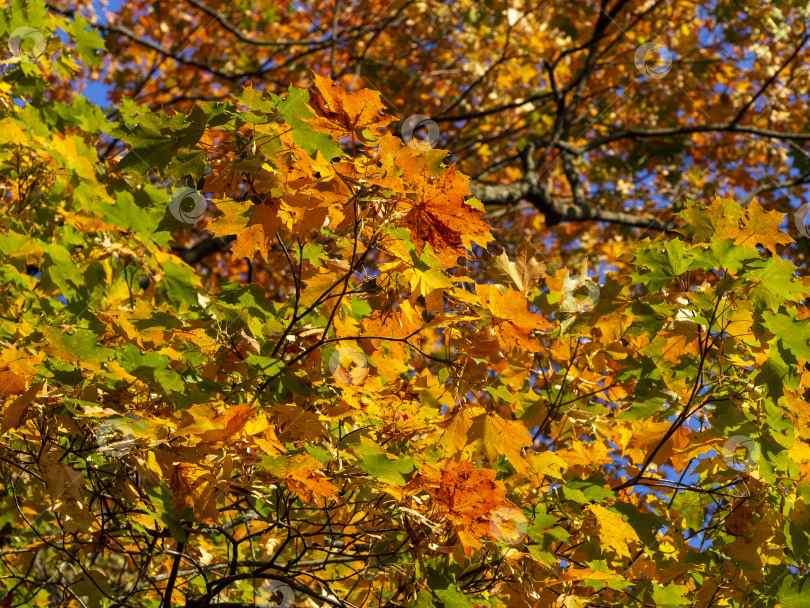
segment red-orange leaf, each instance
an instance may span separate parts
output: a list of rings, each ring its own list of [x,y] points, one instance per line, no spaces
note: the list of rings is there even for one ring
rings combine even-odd
[[[490,240],[490,227],[482,217],[482,213],[465,202],[465,196],[469,195],[468,177],[456,172],[455,167],[449,167],[436,177],[431,176],[427,166],[423,166],[420,173],[409,175],[410,186],[416,194],[415,201],[408,200],[403,202],[402,207],[408,211],[400,223],[411,230],[411,240],[420,253],[427,242],[435,251],[445,267],[455,265],[457,257],[464,254],[473,241],[483,244]]]

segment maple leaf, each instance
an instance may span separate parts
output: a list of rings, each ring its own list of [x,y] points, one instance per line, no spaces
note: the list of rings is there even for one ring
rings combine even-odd
[[[409,484],[408,490],[424,487],[434,498],[454,527],[465,554],[469,557],[473,549],[481,548],[482,537],[495,538],[491,520],[492,512],[499,508],[516,508],[516,506],[505,498],[505,487],[503,483],[495,480],[495,471],[489,469],[477,468],[471,462],[450,462],[440,471],[427,465]]]
[[[733,199],[716,198],[705,210],[696,205],[689,206],[683,213],[692,226],[693,238],[697,241],[709,242],[713,238],[729,238],[734,240],[735,245],[745,245],[752,247],[756,244],[761,244],[775,255],[777,244],[787,244],[795,242],[790,236],[780,231],[779,227],[786,215],[775,210],[766,212],[759,202],[754,197],[746,209],[742,209]]]
[[[376,135],[375,131],[384,127],[394,120],[394,117],[384,113],[380,92],[365,89],[355,93],[348,93],[329,78],[314,74],[315,86],[320,95],[313,95],[310,103],[317,116],[303,119],[315,129],[328,134],[336,141],[347,135],[352,133],[360,140],[364,140],[363,131],[368,128],[372,137]]]
[[[217,206],[224,214],[211,222],[207,227],[215,236],[222,237],[236,235],[236,240],[232,246],[233,255],[237,258],[246,258],[251,261],[256,253],[260,254],[265,261],[270,259],[269,251],[272,247],[278,231],[282,225],[282,219],[279,215],[279,202],[268,197],[265,201],[255,205],[246,204],[242,202],[225,200],[217,201]]]
[[[32,403],[40,389],[40,385],[34,385],[4,407],[0,416],[0,436],[4,435],[7,431],[20,427],[28,412]],[[0,382],[5,381],[0,377]],[[10,393],[14,391],[6,391]]]
[[[640,540],[634,528],[624,520],[620,514],[610,510],[598,504],[591,504],[587,508],[593,515],[596,521],[602,543],[612,549],[617,555],[625,557],[631,558],[630,543],[639,543]]]
[[[300,495],[303,499],[312,504],[318,504],[319,499],[332,497],[338,492],[338,488],[323,476],[320,463],[309,454],[300,454],[296,455],[284,455],[264,458],[265,467],[274,476],[286,480],[292,490]]]
[[[515,345],[527,350],[537,350],[538,346],[537,340],[534,336],[534,331],[544,331],[550,328],[551,324],[541,315],[528,311],[528,302],[523,294],[510,288],[502,293],[495,285],[478,285],[477,291],[486,310],[490,311],[495,331],[502,348],[508,351]]]
[[[586,580],[599,581],[616,579],[621,578],[618,574],[611,572],[604,572],[587,568],[566,568],[561,577],[561,580],[566,581],[581,581]]]
[[[515,420],[506,420],[495,414],[488,414],[484,408],[472,406],[464,408],[450,420],[440,441],[440,445],[448,457],[476,460],[482,458],[488,463],[494,463],[500,455],[504,454],[517,471],[526,475],[529,469],[522,450],[532,444],[532,438],[523,422]]]
[[[410,306],[406,301],[400,312],[385,313],[380,310],[362,320],[363,333],[368,336],[391,337],[392,341],[385,341],[381,339],[372,339],[363,342],[373,347],[375,351],[371,355],[379,374],[392,380],[408,368],[409,350],[404,340],[413,337],[414,343],[418,343],[418,334],[425,327],[421,318],[417,316]]]
[[[199,442],[204,443],[214,443],[229,439],[244,429],[255,410],[250,404],[245,403],[230,407],[223,413],[217,416],[216,412],[204,411],[200,415],[195,417],[206,423],[208,428],[202,428],[194,434],[199,434]],[[191,433],[193,429],[185,428],[184,433]]]
[[[691,355],[697,357],[700,352],[701,342],[700,344],[701,336],[698,326],[675,322],[671,329],[662,330],[656,340],[662,339],[666,342],[661,348],[661,354],[664,361],[671,363],[676,363],[682,356]]]
[[[64,518],[64,528],[74,534],[81,532],[89,532],[96,524],[96,520],[84,500],[83,491],[86,483],[80,472],[65,464],[60,462],[58,452],[50,451],[40,456],[39,470],[51,500],[52,507],[55,513]]]
[[[0,351],[0,394],[14,394],[23,393],[27,387],[27,383],[33,378],[36,373],[35,365],[43,360],[43,355],[38,355],[31,357],[28,353],[11,348],[7,348]]]
[[[711,204],[705,206],[695,203],[689,204],[681,214],[688,220],[691,235],[695,242],[708,242],[713,239],[735,238],[739,232],[740,224],[744,214],[743,209],[731,199],[723,199],[716,195]]]
[[[777,254],[776,248],[777,244],[789,244],[795,242],[790,236],[780,231],[779,227],[786,215],[774,210],[766,212],[755,197],[747,207],[747,218],[742,229],[735,239],[735,245],[749,244],[749,246],[755,243],[761,244],[775,255]]]
[[[525,294],[529,294],[540,279],[545,276],[545,263],[539,261],[535,258],[536,250],[528,241],[519,245],[515,256],[515,260],[511,261],[505,251],[496,259],[496,263],[510,278],[518,289]]]
[[[217,495],[214,478],[210,471],[194,464],[181,462],[174,465],[169,485],[172,491],[172,497],[176,509],[181,514],[187,506],[192,510],[197,521],[213,523],[218,522],[219,514],[216,503]]]
[[[484,244],[491,239],[490,227],[482,217],[482,213],[465,202],[465,197],[469,194],[468,177],[458,173],[453,166],[446,168],[438,176],[432,177],[427,166],[423,165],[418,173],[406,174],[407,182],[415,194],[415,201],[408,199],[402,201],[401,206],[406,212],[399,224],[411,230],[411,241],[420,253],[427,243],[437,252],[437,257],[445,267],[456,265],[456,258],[465,253],[472,243]]]

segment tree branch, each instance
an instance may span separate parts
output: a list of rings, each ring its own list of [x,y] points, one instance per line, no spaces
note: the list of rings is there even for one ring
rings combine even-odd
[[[231,245],[236,239],[236,235],[229,235],[225,236],[210,236],[200,241],[191,247],[184,249],[176,250],[176,254],[185,262],[190,265],[193,265],[205,258],[213,254],[229,250]]]
[[[660,231],[671,231],[676,227],[674,223],[624,212],[608,210],[597,206],[584,204],[567,204],[562,200],[551,196],[547,189],[532,175],[528,175],[511,184],[496,185],[492,184],[471,184],[470,188],[473,195],[486,205],[507,206],[518,206],[521,200],[529,201],[536,209],[544,214],[548,225],[555,225],[565,221],[602,221],[614,224]]]
[[[743,125],[736,124],[729,122],[700,125],[687,125],[676,127],[649,129],[631,128],[618,131],[610,135],[596,138],[584,146],[576,146],[567,144],[567,148],[576,154],[582,154],[618,140],[629,138],[647,138],[664,137],[711,132],[731,132],[751,134],[774,139],[787,140],[799,140],[806,141],[810,140],[810,133],[787,133]]]

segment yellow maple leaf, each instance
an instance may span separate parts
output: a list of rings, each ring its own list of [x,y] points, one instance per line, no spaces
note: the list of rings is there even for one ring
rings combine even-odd
[[[172,491],[172,496],[175,507],[181,514],[186,507],[191,508],[197,521],[204,523],[216,523],[219,519],[219,512],[216,505],[217,495],[214,476],[207,470],[193,464],[180,462],[174,465],[169,485]]]
[[[522,450],[532,444],[532,439],[524,423],[518,420],[507,420],[495,414],[488,414],[484,407],[475,406],[464,408],[451,419],[439,443],[448,457],[453,458],[462,457],[466,459],[477,460],[481,459],[492,464],[502,453],[518,472],[528,476],[529,468]]]
[[[779,226],[784,219],[785,215],[774,210],[766,212],[757,200],[753,199],[747,209],[747,220],[735,239],[735,245],[745,244],[749,246],[759,243],[776,255],[776,245],[794,243],[793,239],[785,233],[780,231]]]
[[[548,476],[558,479],[563,479],[563,472],[569,467],[568,462],[552,451],[545,451],[540,453],[534,452],[527,454],[527,458],[532,473],[532,477],[539,486],[543,477]]]
[[[611,549],[620,556],[631,557],[629,543],[633,542],[639,543],[640,539],[631,525],[625,521],[621,515],[597,504],[591,504],[586,508],[594,515],[602,543],[602,545]]]

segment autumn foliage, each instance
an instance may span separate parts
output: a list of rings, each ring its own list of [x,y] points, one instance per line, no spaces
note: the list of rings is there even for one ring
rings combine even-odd
[[[8,41],[0,92],[0,606],[127,607],[488,608],[619,606],[806,606],[810,549],[810,281],[807,277],[807,230],[797,197],[806,179],[806,76],[794,71],[807,41],[795,6],[778,13],[784,35],[757,29],[767,9],[743,2],[719,6],[631,2],[533,7],[526,3],[335,2],[127,3],[102,11],[87,4],[10,0],[0,8],[0,31]],[[632,53],[663,29],[679,68],[637,76]],[[750,92],[703,108],[676,109],[680,89],[714,94],[714,82]],[[441,141],[402,131],[414,111],[435,116]],[[760,44],[755,63],[714,63],[745,44]],[[751,116],[774,87],[784,115]],[[692,19],[708,29],[728,27],[726,47],[689,28]],[[616,108],[596,96],[635,87],[635,97]],[[86,82],[104,83],[107,105],[78,93]],[[404,81],[408,68],[425,72],[425,83]],[[794,158],[762,140],[789,142]],[[763,171],[777,180],[772,188],[756,182]]]

